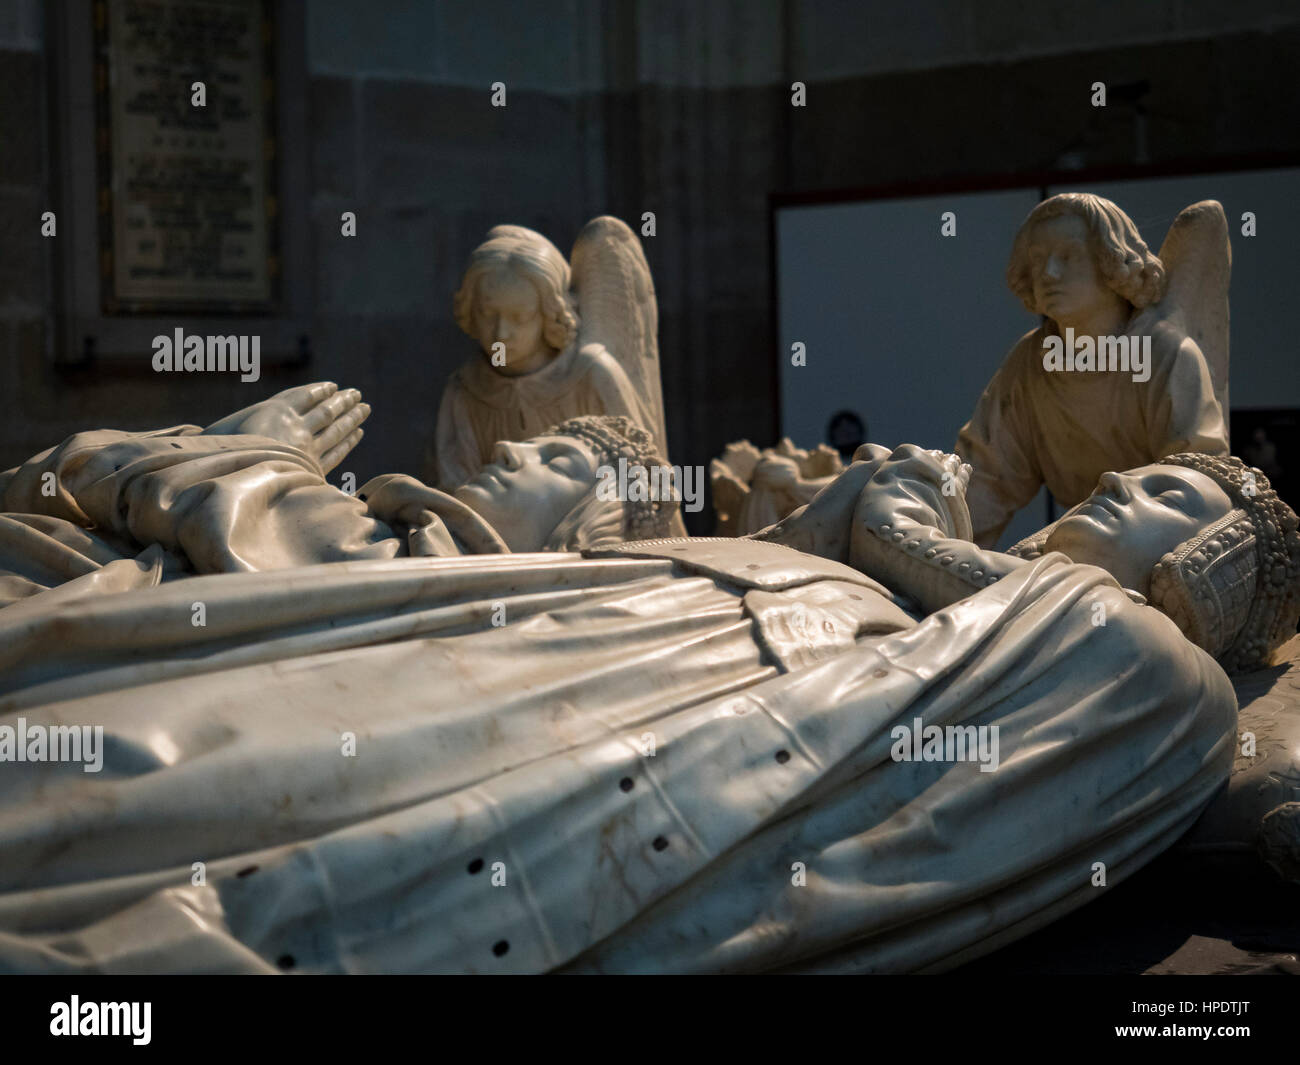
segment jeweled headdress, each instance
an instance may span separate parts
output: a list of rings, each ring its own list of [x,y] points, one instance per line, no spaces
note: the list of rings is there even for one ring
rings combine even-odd
[[[570,436],[583,441],[596,452],[599,463],[617,470],[620,458],[625,459],[629,470],[639,466],[648,472],[654,466],[665,472],[668,468],[664,459],[656,452],[654,438],[639,425],[624,415],[584,415],[569,419],[539,434],[545,436]],[[674,507],[678,505],[675,499],[623,500],[623,540],[659,539],[668,535]]]
[[[1245,465],[1239,458],[1183,453],[1159,458],[1158,464],[1184,467],[1207,475],[1222,488],[1235,509],[1165,554],[1151,570],[1149,603],[1174,621],[1187,638],[1213,655],[1228,673],[1244,672],[1268,664],[1272,651],[1294,635],[1300,614],[1300,535],[1296,513],[1279,497],[1262,471]],[[1054,525],[1019,542],[1007,553],[1030,560],[1040,556]]]
[[[1152,569],[1150,603],[1172,618],[1190,639],[1211,653],[1230,674],[1266,666],[1273,650],[1295,633],[1300,611],[1300,533],[1296,514],[1273,490],[1265,474],[1235,458],[1183,452],[1158,459],[1159,463],[1192,469],[1212,478],[1231,499],[1236,509],[1167,554]]]

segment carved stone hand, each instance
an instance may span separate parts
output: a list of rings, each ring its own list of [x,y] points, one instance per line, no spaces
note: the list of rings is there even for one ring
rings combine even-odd
[[[203,430],[208,435],[253,435],[267,437],[298,448],[314,457],[326,473],[336,467],[361,440],[364,432],[359,427],[369,415],[371,408],[361,401],[361,393],[355,389],[340,391],[334,382],[318,382],[289,389],[225,417]]]

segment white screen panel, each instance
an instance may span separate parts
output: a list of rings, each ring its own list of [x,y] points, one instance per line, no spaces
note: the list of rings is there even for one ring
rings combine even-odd
[[[824,441],[829,420],[838,409],[853,409],[867,422],[867,439],[890,447],[905,442],[950,450],[984,387],[1014,343],[1038,322],[1007,289],[1003,277],[1014,232],[1040,198],[1036,188],[906,200],[881,200],[779,209],[777,216],[778,305],[781,348],[781,431],[803,447]],[[1005,535],[1008,543],[1043,526],[1045,496],[1022,512]],[[946,210],[956,213],[956,236],[941,236],[941,217]],[[791,366],[791,344],[805,343],[807,366]]]

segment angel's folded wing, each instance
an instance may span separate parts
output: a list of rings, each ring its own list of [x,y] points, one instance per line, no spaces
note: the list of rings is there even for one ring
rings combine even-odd
[[[1152,310],[1155,316],[1175,326],[1196,342],[1207,360],[1215,393],[1222,409],[1225,427],[1228,417],[1229,355],[1229,286],[1231,267],[1231,251],[1226,216],[1219,201],[1205,200],[1188,206],[1176,217],[1160,249],[1159,256],[1166,270],[1167,286],[1165,296]]]
[[[571,254],[572,284],[579,315],[579,344],[600,343],[612,354],[630,378],[642,408],[644,427],[654,435],[664,457],[668,455],[657,340],[657,306],[652,278],[640,241],[630,227],[613,216],[600,216],[589,222],[578,235]]]

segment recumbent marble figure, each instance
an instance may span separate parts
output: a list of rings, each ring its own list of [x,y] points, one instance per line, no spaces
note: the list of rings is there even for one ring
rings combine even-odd
[[[808,505],[751,538],[662,539],[665,511],[618,501],[619,521],[589,501],[600,461],[652,454],[655,442],[625,418],[574,418],[485,464],[482,479],[451,496],[393,474],[346,496],[323,478],[359,436],[361,397],[326,385],[291,391],[203,430],[80,434],[3,477],[2,545],[11,603],[0,610],[0,717],[28,724],[103,723],[108,739],[102,773],[50,762],[7,767],[1,779],[0,966],[10,970],[251,971],[892,971],[946,968],[1030,932],[1094,898],[1097,862],[1113,885],[1181,837],[1227,778],[1235,751],[1236,701],[1226,671],[1268,662],[1300,614],[1297,517],[1238,459],[1182,453],[1103,479],[1090,497],[1014,555],[977,547],[964,496],[972,471],[954,455],[870,446]],[[911,723],[1000,729],[1000,765],[890,758],[894,728]],[[52,499],[38,489],[50,472],[60,488]]]

